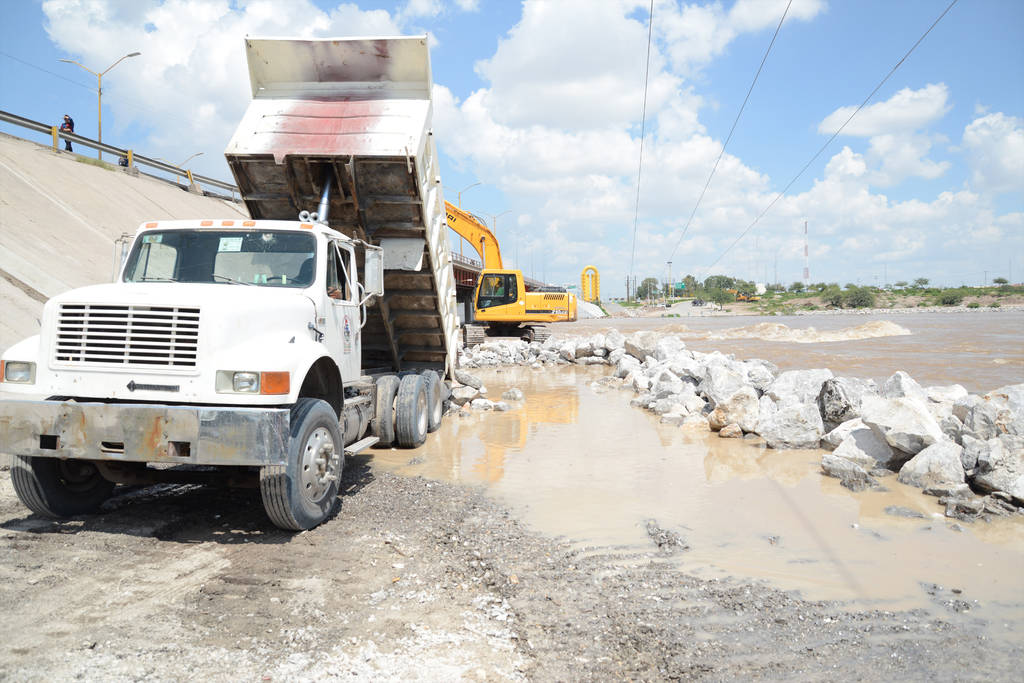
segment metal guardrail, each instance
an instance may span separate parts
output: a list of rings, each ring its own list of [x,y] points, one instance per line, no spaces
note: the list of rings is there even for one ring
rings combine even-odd
[[[121,157],[127,157],[129,167],[141,165],[172,174],[188,178],[190,182],[229,191],[234,199],[234,194],[239,193],[237,186],[215,179],[193,173],[189,170],[177,167],[162,161],[134,153],[132,149],[123,149],[73,133],[62,132],[57,127],[34,121],[0,109],[0,121],[8,123],[52,136],[53,148],[57,150],[59,146],[58,139],[64,139],[83,146]]]
[[[476,268],[482,268],[482,265],[480,261],[462,255],[452,251],[451,254],[452,260],[460,264]]]

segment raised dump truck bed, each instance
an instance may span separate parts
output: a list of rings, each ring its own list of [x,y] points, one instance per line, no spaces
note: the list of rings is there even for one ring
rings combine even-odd
[[[436,150],[431,129],[431,71],[426,37],[302,40],[246,39],[246,45],[253,99],[225,153],[246,206],[254,219],[296,219],[301,211],[314,211],[328,187],[328,224],[343,234],[383,247],[385,260],[384,295],[368,307],[362,342],[362,367],[401,370],[409,366],[432,366],[450,373],[455,365],[458,332],[455,308],[455,290]]]

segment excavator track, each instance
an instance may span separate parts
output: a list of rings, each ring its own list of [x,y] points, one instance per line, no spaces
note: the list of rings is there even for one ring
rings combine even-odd
[[[467,325],[464,326],[464,340],[465,346],[469,347],[478,345],[484,342],[486,338],[486,328],[479,325]]]

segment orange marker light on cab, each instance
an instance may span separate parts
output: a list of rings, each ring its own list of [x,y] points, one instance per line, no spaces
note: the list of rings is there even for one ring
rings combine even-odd
[[[284,372],[276,371],[274,372],[261,372],[260,377],[260,393],[268,395],[287,395],[290,391],[290,372]]]

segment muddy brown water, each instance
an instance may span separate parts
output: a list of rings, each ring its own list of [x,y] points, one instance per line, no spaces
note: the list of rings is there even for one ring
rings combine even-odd
[[[374,450],[372,465],[402,474],[482,485],[540,532],[565,538],[587,552],[619,554],[625,564],[653,547],[646,530],[647,519],[681,536],[690,547],[672,556],[688,571],[705,576],[739,576],[798,591],[809,599],[836,599],[879,608],[932,607],[925,585],[936,584],[963,592],[955,595],[1015,631],[1024,628],[1024,522],[1019,518],[967,524],[945,518],[936,500],[889,477],[882,480],[886,490],[852,493],[820,473],[820,450],[777,451],[765,448],[760,439],[728,440],[659,423],[657,417],[627,404],[633,392],[595,386],[607,367],[569,367],[537,369],[512,368],[476,370],[494,399],[511,386],[523,389],[525,400],[506,413],[477,413],[467,418],[451,416],[420,450]],[[764,341],[742,340],[728,350],[740,357],[768,357],[783,366],[814,367],[813,358],[846,359],[828,366],[845,374],[863,358],[884,357],[894,337],[860,339],[857,352],[833,347],[855,342],[780,343],[788,349],[766,354]],[[959,382],[971,388],[1020,381],[1009,377],[993,382],[980,352],[974,370],[950,379],[930,378],[919,369],[940,361],[929,361],[910,370],[923,384]],[[933,326],[922,343],[940,356],[956,355],[936,340],[938,322],[950,321],[948,314],[939,321],[899,321],[913,330]],[[1004,343],[1004,330],[976,341],[983,349]],[[1018,341],[1015,348],[1002,348],[998,357],[1020,358],[1023,354]],[[861,376],[884,377],[888,370],[872,365]],[[914,517],[893,516],[885,510],[896,506],[913,512]],[[740,327],[718,319],[715,330]],[[748,344],[757,345],[757,353],[743,353]]]
[[[907,372],[925,386],[958,383],[973,392],[984,392],[1009,384],[1024,382],[1024,309],[976,312],[798,316],[740,316],[706,317],[590,319],[550,326],[556,334],[591,334],[615,328],[626,334],[643,329],[679,333],[693,350],[731,352],[739,358],[764,358],[777,364],[783,370],[827,367],[836,374],[870,378],[880,382],[899,369]],[[687,312],[685,306],[672,309]]]

